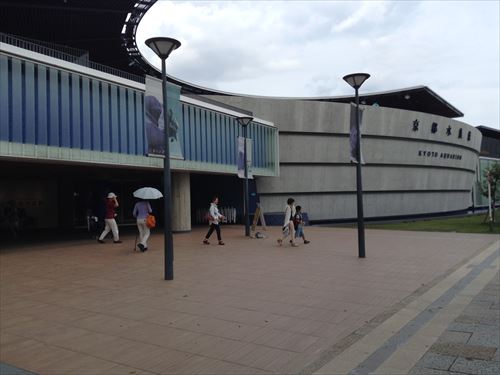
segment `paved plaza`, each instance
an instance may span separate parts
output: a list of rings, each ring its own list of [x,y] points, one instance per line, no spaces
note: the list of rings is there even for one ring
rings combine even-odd
[[[134,235],[123,236],[121,244],[99,244],[91,240],[78,240],[10,247],[0,250],[0,369],[1,375],[18,373],[51,374],[265,374],[470,374],[493,373],[498,369],[499,297],[499,236],[466,234],[367,230],[366,235],[366,259],[357,258],[357,230],[346,228],[306,227],[311,244],[277,247],[278,228],[269,228],[264,239],[246,239],[241,226],[222,227],[225,246],[201,244],[206,228],[174,235],[175,256],[173,281],[163,281],[163,236],[159,232],[153,235],[146,253],[133,252]]]

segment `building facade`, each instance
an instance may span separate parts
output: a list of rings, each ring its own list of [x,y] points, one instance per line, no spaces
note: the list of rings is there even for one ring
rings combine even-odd
[[[366,218],[376,218],[446,213],[465,210],[471,206],[471,194],[481,141],[481,133],[470,125],[445,117],[427,113],[376,106],[364,106],[362,132],[364,210]],[[216,100],[244,108],[275,123],[280,133],[280,176],[276,178],[258,178],[257,189],[263,205],[268,212],[281,212],[288,196],[292,196],[308,211],[310,221],[329,221],[354,219],[356,215],[356,193],[355,164],[351,163],[349,149],[350,105],[316,100],[301,100],[236,96],[215,96]]]
[[[24,49],[2,41],[0,45],[0,160],[2,183],[0,190],[0,203],[4,206],[14,203],[37,228],[85,226],[88,217],[108,191],[116,192],[123,202],[119,219],[120,223],[133,223],[132,210],[133,205],[132,192],[141,185],[162,187],[163,158],[149,154],[145,125],[144,98],[147,86],[143,83],[89,68],[52,56],[39,45],[36,53],[26,45]],[[226,205],[237,208],[241,217],[242,183],[237,177],[237,138],[243,134],[242,127],[236,122],[236,117],[249,115],[249,112],[202,98],[179,95],[180,116],[177,120],[183,158],[172,158],[173,226],[176,231],[191,230],[191,217],[197,208],[208,206],[212,194],[223,194],[225,199],[221,199]],[[255,117],[247,132],[253,140],[253,176],[274,176],[278,174],[277,130],[272,123]]]
[[[145,104],[148,89],[145,76],[160,77],[159,72],[140,56],[135,38],[138,23],[156,0],[128,0],[103,3],[97,0],[87,0],[97,12],[88,19],[76,16],[86,9],[66,3],[55,11],[46,0],[46,7],[12,6],[0,14],[0,198],[2,207],[14,204],[24,212],[27,224],[37,228],[85,227],[90,215],[96,212],[103,197],[110,191],[117,193],[122,202],[118,220],[120,224],[134,224],[132,191],[141,186],[162,187],[163,159],[149,152]],[[251,116],[255,119],[249,127],[252,149],[251,213],[259,200],[270,223],[279,223],[287,198],[291,196],[301,205],[312,223],[355,220],[356,216],[356,192],[355,165],[350,160],[349,139],[353,96],[318,98],[271,98],[221,92],[169,77],[171,87],[178,91],[178,140],[181,157],[171,158],[174,231],[187,231],[197,222],[197,213],[205,208],[213,195],[221,196],[221,206],[237,210],[237,222],[242,222],[243,182],[237,176],[237,139],[243,132],[235,117]],[[478,158],[483,137],[479,129],[455,119],[464,115],[426,86],[378,93],[360,93],[363,112],[362,133],[364,212],[368,219],[387,218],[462,212],[478,201],[472,189],[480,177]],[[84,37],[90,33],[98,40],[109,40],[107,44],[91,43]],[[53,43],[54,35],[67,42],[64,48]],[[21,17],[29,19],[29,26],[12,21]],[[0,229],[8,221],[0,208]],[[157,203],[154,208],[161,215],[162,205]],[[493,158],[484,154],[484,160]],[[1,33],[22,34],[14,36]]]

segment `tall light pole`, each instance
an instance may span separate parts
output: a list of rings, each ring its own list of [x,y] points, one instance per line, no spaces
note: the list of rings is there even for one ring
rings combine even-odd
[[[356,156],[357,160],[356,169],[357,199],[357,215],[358,237],[358,258],[365,258],[365,243],[364,228],[363,205],[362,189],[361,158],[361,138],[359,112],[359,98],[358,91],[362,84],[371,76],[366,73],[355,73],[344,76],[343,78],[349,85],[355,89],[356,111],[357,149]]]
[[[145,40],[145,44],[155,52],[161,60],[162,64],[162,80],[163,102],[164,134],[164,144],[165,148],[164,163],[164,280],[173,280],[173,260],[174,256],[173,251],[172,226],[171,219],[171,179],[170,164],[169,141],[169,132],[167,100],[166,60],[172,51],[180,47],[181,43],[176,39],[164,37],[156,37]]]
[[[250,235],[249,207],[248,174],[247,151],[247,128],[249,124],[253,121],[253,117],[242,116],[244,117],[237,117],[236,119],[239,124],[243,126],[244,146],[244,174],[245,178],[244,187],[244,207],[245,229],[245,236],[249,237]]]

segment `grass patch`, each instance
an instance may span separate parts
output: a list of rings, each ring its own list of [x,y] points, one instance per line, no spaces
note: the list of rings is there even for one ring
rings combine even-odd
[[[500,234],[500,210],[496,210],[497,223],[494,224],[492,232],[490,229],[490,225],[486,222],[484,222],[485,214],[470,215],[461,217],[457,217],[437,219],[430,219],[406,221],[398,223],[378,224],[374,224],[366,223],[366,227],[370,229],[406,230],[411,231],[422,231],[445,232],[471,233]]]

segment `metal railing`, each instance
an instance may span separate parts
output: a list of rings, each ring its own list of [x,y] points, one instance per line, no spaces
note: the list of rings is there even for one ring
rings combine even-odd
[[[11,34],[0,33],[0,42],[55,58],[90,68],[119,77],[141,83],[145,83],[145,78],[140,76],[101,64],[89,60],[89,55],[87,51],[66,46],[58,45],[53,43],[33,40],[27,38],[10,35]]]

